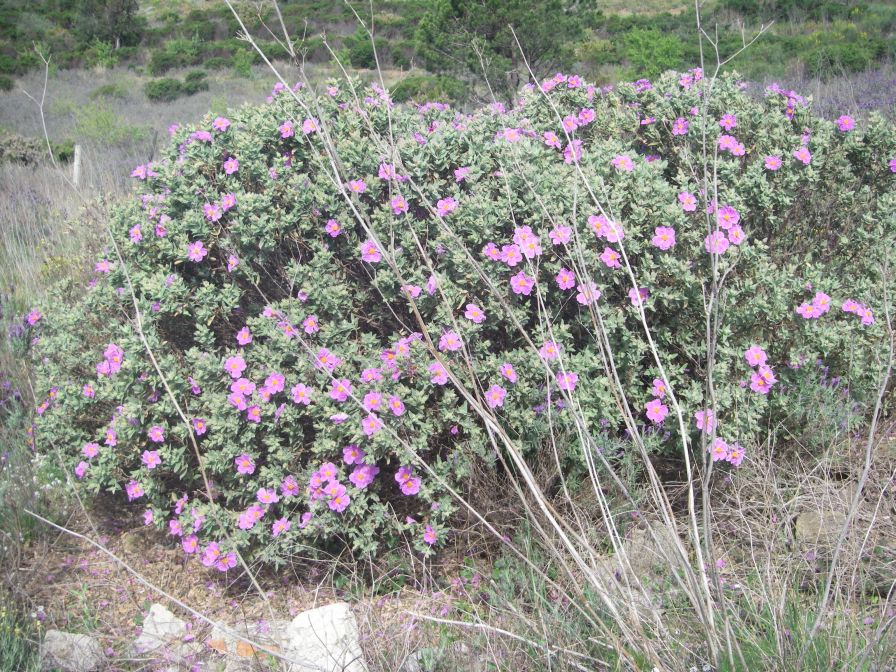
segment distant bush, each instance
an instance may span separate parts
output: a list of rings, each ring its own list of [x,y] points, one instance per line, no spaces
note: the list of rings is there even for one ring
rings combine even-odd
[[[276,563],[302,549],[373,551],[410,535],[421,552],[444,540],[455,504],[445,487],[466,488],[473,465],[489,474],[499,427],[534,463],[557,462],[572,483],[584,477],[595,455],[623,461],[631,447],[617,386],[636,415],[648,450],[681,460],[682,438],[698,451],[706,406],[715,403],[720,455],[735,468],[747,447],[765,443],[769,430],[802,438],[836,420],[851,431],[873,401],[879,368],[887,261],[896,238],[896,129],[877,115],[861,129],[845,118],[835,123],[816,118],[799,94],[774,88],[765,98],[746,94],[735,76],[715,81],[710,98],[697,71],[600,90],[562,75],[519,92],[520,106],[507,112],[499,103],[465,116],[443,105],[389,106],[385,91],[334,86],[302,107],[288,94],[177,130],[160,163],[136,168],[141,194],[115,212],[110,224],[129,272],[127,281],[112,252],[98,261],[96,281],[79,302],[51,299],[31,327],[40,403],[36,436],[65,452],[66,464],[89,492],[118,492],[209,564],[233,567],[227,553],[237,546],[259,561]],[[718,149],[718,192],[703,193],[702,134]],[[721,323],[714,341],[713,402],[707,397],[706,324],[717,315]],[[164,383],[137,332],[129,282]],[[684,408],[684,426],[666,417],[669,389]],[[668,379],[662,381],[641,321],[646,321]],[[339,154],[339,180],[331,180],[329,146]],[[204,497],[200,466],[210,478],[215,503]],[[845,414],[813,413],[817,398]],[[711,282],[723,283],[715,304],[706,304]],[[188,417],[184,424],[166,392],[166,384]],[[620,260],[624,250],[634,282]],[[307,119],[307,106],[323,119]]]
[[[144,84],[144,93],[150,101],[157,102],[170,102],[186,94],[185,93],[182,82],[175,78],[163,78],[149,81]]]
[[[14,86],[14,82],[13,78],[7,75],[0,75],[0,91],[8,92],[12,90]]]
[[[459,80],[449,76],[412,75],[401,80],[391,90],[392,99],[396,102],[406,102],[412,100],[438,100],[450,102],[462,99],[467,92],[467,86]]]
[[[168,52],[162,49],[158,49],[153,51],[147,66],[147,70],[151,75],[156,76],[162,75],[170,70],[180,66],[180,61],[177,55]]]
[[[15,134],[0,132],[0,163],[7,162],[32,165],[49,161],[48,149],[45,139],[26,137]],[[66,163],[72,160],[74,152],[74,143],[70,140],[50,143],[54,157],[58,162]]]
[[[188,73],[185,77],[181,88],[183,95],[192,95],[201,91],[205,91],[209,89],[208,83],[206,80],[206,72],[199,70],[195,70]]]
[[[88,95],[91,100],[101,99],[101,98],[122,100],[128,98],[128,89],[123,83],[113,82],[96,88]]]
[[[233,67],[233,57],[215,56],[214,57],[208,58],[203,61],[203,66],[209,70],[218,70],[227,69]]]
[[[665,34],[654,28],[648,30],[637,28],[624,35],[622,39],[624,58],[630,65],[631,72],[645,77],[652,78],[667,70],[683,67],[683,59],[685,52],[685,46],[682,40],[674,34]]]
[[[240,76],[245,77],[250,77],[252,72],[252,67],[256,60],[257,56],[255,53],[244,48],[240,48],[234,53],[232,58],[234,71]]]

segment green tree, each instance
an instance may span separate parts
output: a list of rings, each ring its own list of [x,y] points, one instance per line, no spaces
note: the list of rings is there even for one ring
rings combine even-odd
[[[477,77],[485,75],[496,94],[508,97],[528,75],[521,53],[511,30],[515,31],[526,59],[537,77],[543,76],[563,62],[571,62],[572,47],[582,34],[582,13],[567,0],[547,0],[540,2],[525,0],[436,0],[421,20],[415,35],[415,45],[427,68],[435,72],[465,73]]]
[[[113,43],[116,50],[124,45],[138,45],[142,33],[143,21],[137,16],[138,8],[138,0],[78,0],[76,8],[75,28],[81,39],[85,42],[96,40]]]

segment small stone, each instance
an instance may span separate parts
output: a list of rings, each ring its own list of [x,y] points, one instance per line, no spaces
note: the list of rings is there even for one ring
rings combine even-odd
[[[177,617],[164,606],[157,603],[152,605],[143,623],[142,632],[133,645],[134,653],[141,654],[155,651],[169,643],[175,642],[179,643],[187,633],[187,627],[185,621]]]
[[[89,672],[101,668],[107,660],[101,645],[97,640],[89,636],[81,634],[73,634],[55,630],[47,630],[40,651],[41,669],[46,672],[54,671],[69,672]]]
[[[337,603],[303,612],[296,616],[285,630],[285,655],[292,664],[290,672],[299,672],[310,669],[320,672],[367,672],[368,669],[360,646],[357,623],[349,605],[345,603]]]

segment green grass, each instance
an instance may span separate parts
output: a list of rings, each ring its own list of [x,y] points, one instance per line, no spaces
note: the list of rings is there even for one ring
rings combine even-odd
[[[31,638],[32,634],[22,618],[3,602],[0,606],[0,672],[38,672],[41,668],[39,661],[36,647]]]

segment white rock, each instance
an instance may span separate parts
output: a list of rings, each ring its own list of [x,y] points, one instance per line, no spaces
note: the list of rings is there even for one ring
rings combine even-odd
[[[86,635],[68,633],[56,630],[48,630],[45,635],[40,649],[41,669],[45,671],[82,672],[90,672],[103,666],[106,660],[102,647],[98,641]]]
[[[359,641],[357,623],[348,603],[336,603],[300,613],[286,628],[284,653],[291,663],[290,672],[368,672]]]
[[[141,654],[155,651],[169,643],[179,643],[187,633],[187,627],[185,621],[177,617],[164,606],[157,603],[152,605],[144,620],[141,634],[133,644],[134,653]]]

